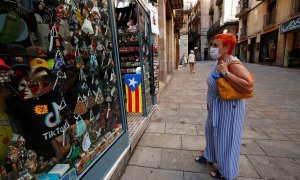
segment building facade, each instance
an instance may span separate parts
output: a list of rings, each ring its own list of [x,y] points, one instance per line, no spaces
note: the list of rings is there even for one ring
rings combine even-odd
[[[238,30],[238,18],[235,17],[236,13],[236,9],[238,2],[238,0],[212,0],[210,3],[209,12],[210,20],[210,27],[207,33],[208,42],[210,42],[212,39],[214,35],[222,33],[229,33],[236,34],[237,36]]]
[[[238,47],[236,51],[241,60],[251,63],[255,63],[272,65],[284,67],[291,67],[300,66],[299,58],[300,54],[300,1],[296,0],[266,0],[262,1],[252,0],[241,0],[238,2],[236,18],[239,18],[239,30]]]

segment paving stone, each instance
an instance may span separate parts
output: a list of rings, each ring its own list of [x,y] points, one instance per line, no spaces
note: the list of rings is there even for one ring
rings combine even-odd
[[[166,124],[165,133],[176,134],[193,135],[197,135],[197,133],[195,125],[187,124],[178,124],[172,123],[168,123]]]
[[[147,127],[145,132],[160,133],[164,133],[165,129],[165,123],[162,123],[150,122]]]
[[[158,105],[159,109],[172,108],[179,108],[179,103],[174,103],[164,102],[160,102]]]
[[[296,134],[298,135],[287,135],[291,140],[296,141],[300,141],[300,134]]]
[[[261,179],[251,178],[237,177],[236,180],[263,180]]]
[[[159,168],[160,166],[160,162],[161,158],[162,150],[161,148],[153,148],[149,147],[137,146],[129,162],[130,165],[134,165],[148,167]]]
[[[190,104],[192,103],[180,103],[180,106],[178,107],[182,108],[186,108],[195,109],[202,110],[202,104],[198,103]]]
[[[300,166],[300,159],[295,159],[295,161],[297,161]]]
[[[203,135],[204,137],[205,133],[205,125],[201,124],[203,125],[196,125],[197,134],[199,135]]]
[[[209,174],[201,173],[200,173],[184,172],[184,180],[215,180],[215,178],[212,178]]]
[[[262,179],[283,180],[299,180],[300,165],[294,160],[290,158],[271,157],[263,156],[259,156],[247,155],[248,158]]]
[[[254,127],[244,127],[243,132],[243,136],[242,136],[243,138],[254,139],[272,139],[264,133],[260,128]]]
[[[295,143],[287,141],[266,140],[257,140],[257,142],[262,149],[270,156],[291,157],[289,158],[299,158],[300,156],[300,148]]]
[[[191,136],[183,135],[182,138],[182,149],[187,150],[193,150],[200,151],[204,151],[205,145],[206,147],[205,137],[203,136]]]
[[[282,132],[275,128],[261,128],[264,132],[274,140],[290,140],[287,136],[282,133]]]
[[[285,128],[287,129],[280,128],[279,130],[283,133],[287,135],[295,135],[299,134],[300,136],[300,129],[296,129],[288,128],[290,129]]]
[[[181,149],[181,135],[167,134],[149,133],[144,133],[139,142],[139,145],[143,146],[154,147],[170,148],[177,149]]]
[[[121,178],[121,180],[142,180],[140,179],[147,180],[183,180],[183,172],[179,171],[166,170],[160,169],[149,168],[133,166],[128,166],[125,172]]]
[[[161,166],[162,169],[179,170],[183,171],[196,172],[209,173],[210,167],[210,166],[198,163],[193,160],[199,155],[199,151],[191,151],[181,150],[167,149],[163,149],[162,155]]]
[[[242,139],[241,148],[241,150],[240,154],[244,154],[261,155],[266,155],[266,154],[258,145],[253,139]]]
[[[260,176],[259,176],[254,168],[250,162],[245,155],[241,155],[240,158],[239,166],[240,168],[239,176],[243,177],[252,178],[260,178]]]

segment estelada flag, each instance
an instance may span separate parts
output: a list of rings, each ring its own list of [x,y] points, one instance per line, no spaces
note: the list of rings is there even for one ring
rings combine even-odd
[[[124,76],[125,82],[125,86],[127,101],[126,106],[127,112],[142,112],[142,96],[141,79],[141,74],[127,74]]]

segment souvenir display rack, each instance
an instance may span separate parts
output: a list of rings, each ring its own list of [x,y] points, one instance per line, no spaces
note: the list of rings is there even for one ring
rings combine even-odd
[[[125,113],[123,102],[119,57],[117,46],[116,25],[111,0],[97,0],[80,2],[71,0],[67,3],[63,1],[34,1],[33,10],[26,10],[32,17],[36,17],[36,22],[24,15],[24,7],[12,1],[3,1],[0,16],[17,18],[19,23],[23,23],[21,34],[11,33],[5,30],[6,26],[22,27],[7,20],[1,32],[0,43],[0,67],[1,73],[4,77],[0,87],[11,92],[1,95],[0,101],[6,105],[1,110],[1,119],[3,113],[7,119],[11,119],[11,124],[14,134],[7,134],[4,146],[5,152],[0,155],[0,179],[51,179],[55,178],[70,179],[103,179],[123,152],[128,148],[128,138]]]

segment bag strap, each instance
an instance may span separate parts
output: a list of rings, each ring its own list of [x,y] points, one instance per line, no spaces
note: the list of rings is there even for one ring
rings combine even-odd
[[[244,65],[238,60],[233,60],[231,61],[225,64],[227,64],[227,66],[228,66],[232,64],[239,64]]]

